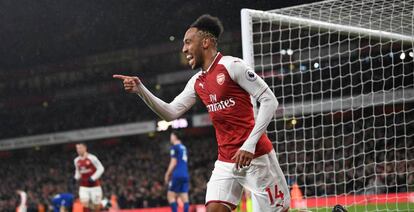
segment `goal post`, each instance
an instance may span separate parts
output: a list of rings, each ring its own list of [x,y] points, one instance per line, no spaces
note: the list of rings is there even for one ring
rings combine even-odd
[[[357,205],[367,211],[385,211],[414,210],[414,193],[414,116],[414,0],[330,0],[269,11],[242,9],[241,16],[243,59],[267,82],[279,101],[279,107],[267,133],[273,142],[282,168],[290,185],[297,184],[305,199],[325,202],[329,206],[334,203]],[[307,207],[311,207],[313,203],[307,200]]]

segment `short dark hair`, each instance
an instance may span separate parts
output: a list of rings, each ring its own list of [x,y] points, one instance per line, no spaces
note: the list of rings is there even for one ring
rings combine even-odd
[[[190,29],[192,27],[196,28],[201,31],[203,31],[209,33],[214,36],[217,40],[219,39],[224,29],[223,30],[223,26],[219,18],[215,17],[212,16],[208,14],[203,14],[205,15],[202,15],[194,22],[190,25]]]
[[[80,142],[75,145],[84,145],[82,146],[87,147],[86,143],[82,142]]]
[[[175,135],[179,140],[182,140],[183,134],[182,132],[176,129],[172,129],[171,128],[170,133]]]

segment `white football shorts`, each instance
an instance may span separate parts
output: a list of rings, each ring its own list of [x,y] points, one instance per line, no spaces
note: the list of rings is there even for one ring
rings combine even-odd
[[[102,196],[102,190],[101,186],[89,187],[80,186],[79,191],[79,197],[81,202],[84,203],[91,203],[95,205],[97,205],[101,204]]]
[[[261,156],[252,160],[251,165],[248,167],[236,170],[234,163],[230,163],[217,160],[211,177],[207,185],[206,201],[206,205],[213,202],[223,203],[233,209],[237,206],[240,201],[243,191],[243,187],[249,190],[252,195],[253,212],[271,212],[288,211],[290,204],[290,194],[285,177],[280,167],[274,149],[269,153]]]

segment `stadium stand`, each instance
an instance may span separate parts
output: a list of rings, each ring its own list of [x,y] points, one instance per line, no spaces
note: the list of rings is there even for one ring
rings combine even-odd
[[[387,138],[376,142],[374,147],[374,140],[387,130],[383,127],[374,131],[370,128],[365,128],[361,121],[357,126],[369,132],[364,138],[357,135],[345,137],[346,143],[351,144],[363,140],[367,148],[360,148],[346,149],[346,146],[335,146],[335,156],[346,159],[339,160],[330,153],[323,153],[323,146],[335,144],[329,137],[325,138],[322,132],[333,129],[316,128],[315,132],[319,137],[318,146],[313,147],[306,144],[307,138],[300,135],[286,134],[287,145],[283,143],[276,144],[276,151],[281,152],[289,152],[288,156],[284,154],[279,155],[281,163],[286,164],[286,160],[292,160],[294,150],[285,151],[285,147],[291,148],[295,146],[300,149],[303,144],[306,149],[311,148],[321,150],[313,152],[316,160],[309,160],[308,157],[314,157],[303,152],[295,156],[305,160],[304,164],[292,166],[282,166],[284,170],[289,169],[289,173],[299,173],[295,178],[305,197],[318,196],[349,193],[354,190],[361,194],[373,194],[414,191],[414,156],[409,154],[406,161],[397,163],[393,162],[393,158],[399,159],[407,156],[403,154],[386,154],[386,148],[398,148],[399,142],[387,142]],[[166,188],[163,184],[162,178],[168,162],[168,145],[167,138],[162,136],[156,136],[152,138],[145,136],[134,136],[125,138],[97,141],[90,143],[90,151],[99,156],[106,169],[103,179],[103,188],[106,195],[114,194],[118,196],[118,203],[121,208],[133,208],[163,206],[168,205],[165,196]],[[73,171],[72,161],[75,156],[73,145],[69,144],[65,146],[53,146],[15,151],[1,154],[0,178],[5,180],[0,181],[0,209],[5,212],[7,208],[13,208],[17,203],[15,194],[9,192],[18,189],[25,189],[29,195],[29,206],[34,209],[39,204],[49,205],[51,197],[57,192],[66,191],[74,192]],[[216,149],[210,147],[215,144],[213,137],[207,138],[184,139],[184,143],[188,146],[191,181],[190,195],[192,203],[203,204],[207,182],[217,155]],[[408,124],[407,130],[414,130],[414,118],[412,113],[405,117]],[[314,169],[323,169],[319,166],[323,160],[330,161],[325,168],[326,172],[315,174]],[[315,178],[320,182],[326,180],[327,184],[321,183],[312,186],[306,185],[306,181]],[[344,162],[347,172],[335,170],[337,174],[332,177],[334,167],[341,167]],[[372,166],[364,167],[364,163],[370,163],[373,159],[377,164],[376,169]],[[364,150],[366,155],[366,161],[357,158]],[[410,137],[407,141],[409,146],[414,146],[414,138]],[[375,156],[370,150],[375,148],[378,152]],[[347,182],[342,184],[333,182]]]
[[[169,158],[168,138],[160,136],[149,138],[145,136],[135,136],[119,139],[114,139],[90,143],[89,148],[91,152],[99,157],[105,167],[105,172],[103,176],[103,190],[107,197],[112,194],[117,195],[120,208],[133,208],[152,207],[168,205],[166,198],[166,187],[162,180],[168,164]],[[42,204],[48,207],[52,198],[56,193],[69,191],[77,194],[76,183],[73,179],[74,169],[73,160],[76,155],[73,144],[65,146],[50,146],[37,149],[28,149],[1,154],[0,175],[0,211],[7,211],[17,206],[17,195],[13,192],[17,189],[22,189],[28,192],[29,211],[37,209],[38,205]],[[213,138],[206,139],[192,138],[191,140],[183,139],[189,150],[189,163],[191,179],[190,197],[192,203],[203,203],[205,194],[206,184],[210,174],[208,170],[212,167],[217,154],[215,148],[211,148]],[[200,148],[206,150],[200,152]]]

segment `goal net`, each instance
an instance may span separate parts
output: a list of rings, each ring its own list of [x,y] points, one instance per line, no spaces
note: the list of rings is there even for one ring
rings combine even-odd
[[[414,67],[413,63],[414,27],[414,0],[332,0],[269,11],[242,9],[243,57],[268,84],[275,94],[279,102],[279,107],[275,117],[268,129],[268,134],[272,140],[282,168],[290,185],[297,185],[303,195],[303,201],[293,201],[293,207],[330,207],[335,204],[355,205],[366,211],[414,211],[414,205],[409,203],[414,197],[410,192],[414,191]],[[300,196],[292,199],[300,200]]]

